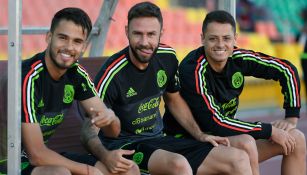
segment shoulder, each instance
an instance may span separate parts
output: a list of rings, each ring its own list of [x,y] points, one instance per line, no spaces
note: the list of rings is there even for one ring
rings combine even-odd
[[[126,48],[113,55],[109,57],[106,61],[101,67],[97,74],[96,75],[95,80],[95,84],[102,79],[109,77],[113,77],[113,75],[117,74],[119,71],[120,70],[128,64],[128,57],[127,59],[128,51],[128,47],[126,47]]]
[[[86,78],[90,76],[89,75],[86,69],[80,64],[78,63],[80,62],[77,62],[73,64],[67,71],[67,75],[70,77],[81,76]]]
[[[158,47],[156,52],[155,59],[162,64],[178,65],[178,61],[175,49],[165,44],[161,44],[161,42]]]
[[[128,59],[127,56],[128,58],[128,47],[127,47],[122,50],[116,53],[109,57],[106,61],[102,66],[100,71],[102,71],[109,68],[109,69],[111,68],[115,68],[127,63]]]
[[[31,58],[27,59],[22,61],[22,73],[23,77],[32,75],[36,75],[42,71],[43,69],[44,71],[44,65],[43,61],[44,57],[44,53],[41,53],[37,54]]]
[[[201,47],[198,48],[193,50],[186,55],[183,59],[180,64],[180,67],[181,69],[186,67],[187,66],[189,67],[194,66],[198,66],[196,65],[202,63],[202,60],[206,60],[205,57],[204,49],[202,45]]]
[[[249,50],[241,48],[235,47],[233,51],[232,58],[241,58],[251,56],[256,56],[257,54],[258,53],[252,50]]]
[[[168,45],[161,43],[160,43],[157,49],[157,54],[168,54],[175,55],[176,57],[176,53],[175,49]]]

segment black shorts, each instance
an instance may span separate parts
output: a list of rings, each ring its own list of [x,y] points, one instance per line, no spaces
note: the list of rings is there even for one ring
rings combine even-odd
[[[125,157],[134,161],[139,167],[142,172],[148,173],[148,161],[152,153],[156,150],[160,149],[180,154],[184,156],[188,161],[193,171],[193,174],[196,174],[198,168],[212,149],[213,145],[209,143],[200,142],[195,140],[191,139],[176,138],[171,136],[164,136],[164,137],[145,140],[124,145],[121,149],[134,150],[136,151],[133,155],[125,156]]]
[[[72,153],[67,153],[65,152],[60,154],[67,158],[74,161],[81,163],[87,164],[93,166],[96,164],[97,160],[94,156],[90,155],[80,155]],[[30,175],[33,170],[36,167],[31,165],[27,157],[23,156],[21,158],[21,175]],[[0,163],[0,174],[7,174],[7,170],[6,167],[7,162],[5,161],[4,161]]]

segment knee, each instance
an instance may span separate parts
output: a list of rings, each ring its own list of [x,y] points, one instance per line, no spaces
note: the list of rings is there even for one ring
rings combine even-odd
[[[171,173],[175,175],[182,174],[192,174],[192,170],[189,163],[185,157],[181,155],[177,155],[175,158],[171,159],[168,165],[170,170],[173,172]]]
[[[301,154],[305,155],[306,153],[306,139],[304,133],[297,129],[293,129],[288,133],[294,137],[296,142],[296,146],[294,151],[296,152],[300,152],[298,153]]]
[[[125,175],[140,175],[140,171],[138,166],[135,164],[130,168],[130,169],[128,173]]]
[[[63,167],[56,167],[55,166],[53,175],[71,175],[71,173],[67,168]]]
[[[290,132],[291,135],[295,138],[296,142],[301,143],[305,143],[306,141],[305,142],[305,137],[304,132],[303,134],[300,130],[296,129],[292,129]]]
[[[240,140],[238,144],[239,144],[239,148],[244,150],[248,153],[255,152],[257,152],[257,148],[255,139],[252,136],[245,134],[241,135],[240,136]]]

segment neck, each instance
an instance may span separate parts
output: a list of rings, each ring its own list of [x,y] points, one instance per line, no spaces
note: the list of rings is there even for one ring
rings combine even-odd
[[[61,69],[56,66],[51,59],[49,55],[48,54],[47,56],[48,52],[46,52],[45,59],[45,61],[48,72],[52,78],[52,79],[57,80],[58,80],[65,74],[66,70],[67,69]]]
[[[130,59],[134,66],[141,70],[144,70],[148,67],[149,63],[143,63],[141,62],[136,58],[135,57],[131,50],[131,48],[129,48],[129,55]]]
[[[221,73],[225,67],[227,62],[228,61],[224,62],[212,62],[211,60],[207,60],[212,69],[216,72]]]

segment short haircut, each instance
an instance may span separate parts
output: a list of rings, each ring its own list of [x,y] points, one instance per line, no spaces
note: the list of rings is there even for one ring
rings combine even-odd
[[[86,30],[87,32],[87,37],[88,37],[92,29],[92,23],[89,17],[86,12],[85,12],[79,8],[69,7],[70,8],[65,8],[57,12],[54,16],[51,24],[50,31],[53,33],[55,29],[58,25],[61,20],[65,20],[74,22],[77,25],[81,26],[83,30],[83,34]]]
[[[232,27],[235,34],[236,32],[236,23],[232,15],[229,13],[225,11],[219,10],[215,10],[217,11],[213,11],[207,14],[203,22],[202,29],[203,34],[207,28],[208,24],[214,22],[216,22],[226,24],[230,24]]]
[[[163,18],[159,7],[154,4],[150,2],[142,2],[135,5],[129,10],[128,15],[128,25],[129,25],[132,19],[142,17],[153,17],[157,18],[162,28],[163,24]]]

